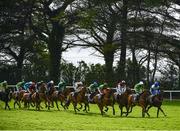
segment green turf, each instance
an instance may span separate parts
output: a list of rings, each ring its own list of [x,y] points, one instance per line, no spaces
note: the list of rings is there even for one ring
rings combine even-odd
[[[127,117],[120,117],[120,113],[117,105],[115,106],[116,114],[114,117],[112,114],[112,110],[110,107],[108,112],[105,116],[101,117],[99,110],[96,105],[90,105],[90,112],[88,113],[81,111],[75,114],[71,105],[70,109],[65,111],[61,108],[59,112],[55,107],[49,111],[45,108],[40,111],[35,111],[33,108],[29,110],[23,109],[18,109],[6,110],[2,109],[3,104],[4,103],[0,102],[1,107],[0,110],[0,130],[10,130],[12,129],[17,130],[24,129],[52,130],[56,129],[57,130],[63,129],[67,130],[71,129],[72,130],[76,129],[95,130],[108,130],[129,129],[127,130],[133,129],[154,130],[152,129],[171,130],[180,130],[180,102],[164,102],[162,107],[167,115],[165,118],[160,112],[160,117],[156,119],[156,108],[151,108],[150,113],[151,117],[141,118],[141,107],[135,107],[132,113]],[[12,101],[11,106],[12,108]]]

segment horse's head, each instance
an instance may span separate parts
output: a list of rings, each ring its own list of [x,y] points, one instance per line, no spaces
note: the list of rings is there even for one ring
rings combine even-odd
[[[151,94],[149,90],[145,89],[140,95],[140,98],[144,99],[148,98]]]
[[[142,95],[147,96],[151,95],[150,91],[146,89],[142,92]]]
[[[47,86],[45,82],[42,82],[39,86],[39,90],[41,93],[45,93],[47,90]]]
[[[86,87],[81,87],[80,93],[81,93],[83,94],[88,93],[88,88]]]
[[[50,89],[49,93],[51,94],[55,91],[56,91],[55,85],[54,87],[53,85]]]

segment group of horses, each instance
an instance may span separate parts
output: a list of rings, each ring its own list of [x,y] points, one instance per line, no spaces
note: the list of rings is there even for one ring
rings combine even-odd
[[[25,90],[15,91],[11,91],[7,90],[4,92],[0,91],[0,100],[4,101],[5,103],[5,109],[8,107],[10,110],[8,103],[12,97],[14,100],[14,107],[15,109],[17,104],[20,109],[22,101],[24,104],[24,108],[30,109],[30,106],[35,107],[36,111],[42,109],[41,103],[44,102],[49,111],[51,107],[54,107],[54,103],[55,103],[58,110],[59,110],[58,101],[60,101],[61,105],[65,110],[69,108],[70,103],[72,103],[75,113],[80,110],[84,107],[83,111],[88,112],[90,109],[89,104],[97,104],[98,107],[100,111],[101,115],[103,115],[108,111],[108,107],[111,106],[113,111],[113,115],[115,115],[115,103],[117,103],[119,107],[121,117],[124,113],[126,117],[127,116],[132,112],[133,107],[137,105],[141,107],[142,109],[142,117],[146,117],[145,116],[146,113],[149,117],[150,116],[148,112],[151,107],[157,107],[157,118],[159,115],[159,111],[161,111],[165,117],[166,115],[164,112],[161,107],[163,100],[163,91],[161,91],[159,95],[152,96],[149,90],[145,90],[139,95],[138,100],[136,95],[132,89],[128,88],[126,90],[123,94],[116,94],[116,89],[112,88],[105,88],[101,90],[100,94],[98,90],[91,92],[89,88],[83,86],[79,87],[79,91],[75,91],[73,87],[66,88],[62,91],[58,91],[55,87],[51,87],[48,91],[46,83],[41,83],[38,87],[38,91],[34,91],[28,92]],[[125,111],[122,109],[125,107]]]

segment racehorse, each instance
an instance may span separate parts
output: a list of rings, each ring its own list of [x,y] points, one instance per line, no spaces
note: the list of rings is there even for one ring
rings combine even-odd
[[[77,104],[83,105],[81,104],[84,103],[84,110],[82,110],[87,112],[87,108],[86,110],[87,107],[89,111],[88,95],[87,97],[86,95],[87,91],[88,91],[86,87],[78,87],[80,88],[79,91],[80,92],[71,92],[69,95],[66,103],[65,106],[68,107],[70,103],[72,103],[74,108],[75,113],[77,113],[76,109],[77,110],[79,111],[78,107],[77,109]]]
[[[117,94],[115,97],[115,99],[119,106],[119,108],[121,112],[120,116],[121,115],[122,117],[123,113],[125,113],[127,117],[128,115],[129,108],[128,103],[128,98],[131,93],[132,95],[132,90],[129,88],[127,88],[125,92],[122,94],[121,95]],[[123,107],[127,108],[126,109],[126,112],[123,112]]]
[[[61,105],[65,110],[66,108],[63,104],[63,102],[66,102],[66,98],[63,94],[63,92],[59,91],[55,90],[57,91],[54,91],[51,95],[51,101],[56,103],[56,106],[59,111],[58,102],[59,100],[61,104]],[[54,107],[54,104],[53,105]]]
[[[35,103],[32,103],[32,96],[35,92],[35,90],[30,91],[32,92],[25,92],[23,95],[22,100],[24,103],[24,108],[28,108],[29,110],[30,107],[30,103],[33,108],[35,106],[33,104]]]
[[[108,88],[105,88],[101,90],[102,94],[97,94],[97,95],[93,97],[93,101],[97,104],[100,110],[102,116],[104,113],[103,108],[106,107],[106,112],[108,110],[107,106],[111,106],[113,110],[113,115],[115,115],[115,111],[114,106],[115,102],[113,94],[114,93],[112,89]]]
[[[133,94],[129,95],[128,100],[128,111],[129,109],[131,110],[127,112],[130,113],[132,112],[132,108],[136,105],[139,105],[142,109],[142,117],[145,117],[145,113],[149,116],[150,116],[146,109],[148,105],[148,103],[147,99],[150,95],[150,91],[148,90],[144,90],[140,95],[138,100],[134,100],[136,99],[136,96]]]
[[[160,92],[160,93],[154,96],[152,96],[152,95],[148,97],[148,102],[147,113],[151,107],[157,107],[157,118],[159,115],[159,111],[161,111],[166,118],[166,115],[161,107],[163,100],[163,93],[165,92],[161,91]]]
[[[7,108],[7,106],[10,111],[10,107],[9,104],[8,104],[11,99],[12,95],[11,90],[7,88],[7,89],[4,90],[6,91],[0,91],[0,100],[4,102],[5,104],[5,111]]]
[[[65,99],[66,101],[64,94],[63,96],[63,92],[59,91],[58,92],[54,86],[52,87],[51,87],[49,92],[48,93],[48,97],[49,99],[52,103],[52,107],[54,107],[54,101],[58,110],[59,110],[58,103],[59,100],[61,102],[61,106],[65,109],[66,109],[64,105],[63,106],[63,102],[65,102]]]
[[[14,99],[14,110],[15,108],[16,103],[19,107],[20,109],[21,107],[21,102],[23,95],[26,91],[27,90],[22,90],[18,91],[14,91],[12,94],[12,98]]]
[[[39,84],[39,91],[34,93],[32,96],[32,101],[36,106],[36,110],[40,110],[40,108],[42,108],[40,104],[41,104],[42,101],[45,101],[46,108],[47,106],[49,111],[50,109],[50,99],[49,101],[48,97],[46,93],[47,89],[46,84],[45,82],[41,82],[43,83]],[[48,102],[48,106],[47,104]]]

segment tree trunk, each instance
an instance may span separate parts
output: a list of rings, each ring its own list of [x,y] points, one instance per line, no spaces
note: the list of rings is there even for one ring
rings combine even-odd
[[[154,64],[154,68],[152,77],[152,81],[156,80],[155,79],[155,76],[157,68],[157,60],[158,62],[157,57],[158,53],[156,49],[155,55],[154,61],[155,60]],[[159,48],[155,48],[157,49]]]
[[[133,68],[133,73],[132,71],[133,75],[133,81],[132,85],[135,85],[140,79],[139,68],[136,57],[135,53],[135,49],[136,48],[132,47],[132,54]]]
[[[49,74],[50,72],[49,76],[50,78],[48,79],[54,80],[55,83],[58,83],[60,76],[60,65],[62,53],[61,51],[63,38],[64,36],[65,30],[63,26],[58,24],[58,22],[53,22],[52,24],[53,28],[52,26],[52,31],[49,38],[48,47],[50,55]]]
[[[179,73],[178,84],[178,89],[180,89],[180,56],[179,54],[178,65],[179,69]]]
[[[104,54],[105,64],[105,71],[106,75],[105,73],[105,79],[109,86],[113,86],[114,80],[113,64],[114,58],[114,52],[113,51],[111,52],[107,52]]]
[[[149,78],[150,70],[150,58],[151,52],[152,51],[148,50],[147,63],[147,75],[146,73],[147,77],[146,75],[147,79],[147,86],[149,89],[150,82]],[[150,46],[148,42],[148,48]]]
[[[123,80],[121,79],[126,79],[125,69],[126,65],[126,54],[127,38],[127,8],[128,0],[123,0],[122,15],[122,20],[121,35],[121,48],[120,61],[118,66],[119,70],[120,71],[118,71],[120,75],[121,73],[120,79]]]

